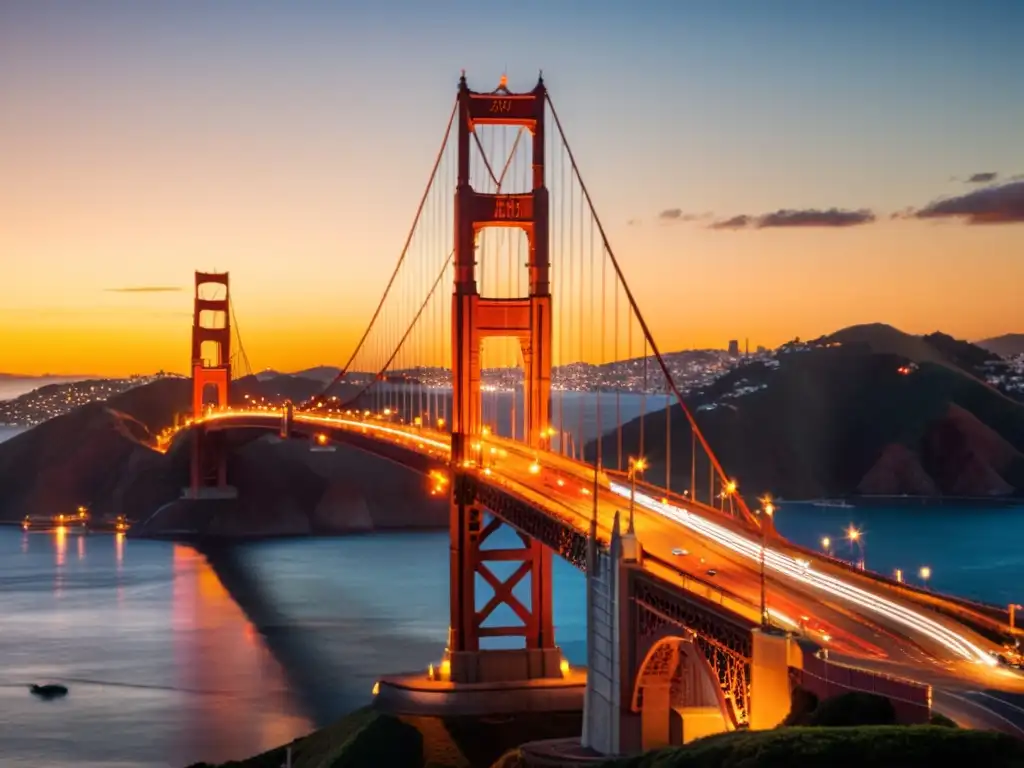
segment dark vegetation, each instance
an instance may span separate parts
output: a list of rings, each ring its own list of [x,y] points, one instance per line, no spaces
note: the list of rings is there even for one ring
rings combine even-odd
[[[382,714],[370,708],[364,708],[352,713],[335,724],[286,745],[248,759],[221,764],[219,768],[279,768],[284,763],[287,746],[292,746],[292,765],[296,768],[379,768],[486,768],[499,759],[505,752],[521,743],[533,739],[568,737],[579,733],[581,722],[579,714],[563,713],[528,714],[490,719],[463,717],[444,718]],[[214,768],[208,764],[201,763],[191,768]]]
[[[655,751],[640,756],[604,763],[605,768],[719,768],[724,766],[750,768],[926,768],[945,765],[982,765],[986,768],[1012,768],[1024,764],[1024,743],[1003,734],[928,726],[864,726],[824,728],[799,727],[753,732],[738,732],[705,738],[685,747]]]

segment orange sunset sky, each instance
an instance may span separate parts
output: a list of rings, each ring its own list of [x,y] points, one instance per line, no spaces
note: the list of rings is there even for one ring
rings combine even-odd
[[[916,334],[939,329],[970,340],[1024,329],[1024,50],[1012,30],[1024,28],[1023,7],[1011,2],[960,4],[927,14],[943,2],[835,4],[801,2],[704,4],[587,2],[520,3],[515,15],[486,13],[481,3],[380,2],[353,10],[331,3],[288,4],[225,2],[59,4],[43,0],[0,8],[0,372],[113,375],[187,369],[193,270],[230,270],[235,308],[252,365],[286,370],[344,362],[369,318],[402,246],[465,67],[472,87],[491,91],[504,70],[514,91],[531,88],[541,67],[615,251],[662,348],[723,347],[732,338],[773,346],[798,335],[808,338],[854,323],[882,321]]]

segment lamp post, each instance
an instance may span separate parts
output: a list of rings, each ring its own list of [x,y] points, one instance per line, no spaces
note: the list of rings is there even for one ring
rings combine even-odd
[[[760,607],[762,627],[766,628],[770,625],[767,603],[766,586],[765,563],[767,540],[767,533],[769,522],[774,513],[774,506],[770,499],[766,497],[763,501],[763,516],[761,527],[760,572]]]
[[[859,566],[862,571],[866,568],[866,558],[862,532],[851,524],[846,531],[846,535],[851,545],[851,550],[855,543],[860,551],[860,557]]]
[[[824,551],[826,555],[830,556],[832,555],[831,548],[831,541],[830,537],[826,536],[821,539],[821,544]]]
[[[922,566],[919,571],[919,575],[927,588],[928,581],[932,575],[930,567],[926,566]]]
[[[629,457],[628,462],[630,485],[630,498],[629,519],[628,532],[634,533],[634,515],[635,505],[636,475],[643,472],[647,467],[647,461],[642,457]]]
[[[722,507],[721,511],[725,511],[725,502],[728,498],[730,510],[730,515],[734,515],[733,502],[733,497],[737,491],[738,486],[735,480],[728,480],[724,485],[721,496],[722,502]]]

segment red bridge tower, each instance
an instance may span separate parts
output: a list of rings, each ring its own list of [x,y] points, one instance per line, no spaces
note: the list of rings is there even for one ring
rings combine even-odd
[[[482,528],[483,508],[477,503],[472,476],[460,469],[466,462],[479,458],[473,446],[482,429],[480,375],[481,344],[486,337],[510,337],[519,339],[524,363],[525,441],[539,448],[547,438],[549,425],[552,327],[549,275],[549,198],[545,184],[544,127],[546,89],[542,80],[528,93],[510,93],[504,77],[498,89],[490,94],[470,91],[463,73],[459,86],[457,127],[458,175],[455,203],[454,286],[452,310],[453,357],[452,462],[454,479],[450,521],[451,575],[451,635],[449,653],[452,681],[473,682],[499,679],[559,676],[560,653],[555,645],[552,619],[551,550],[521,535],[522,549],[481,549],[482,541],[499,525],[496,519]],[[532,191],[515,194],[482,194],[470,186],[470,135],[481,125],[525,126],[532,134]],[[529,293],[527,297],[504,299],[481,297],[476,282],[476,244],[479,231],[490,226],[522,228],[529,242]],[[526,652],[487,652],[487,658],[480,658],[480,639],[491,636],[523,636]],[[522,622],[521,626],[483,626],[485,620],[499,604],[507,605]],[[487,568],[487,560],[522,563],[505,582]],[[477,611],[475,590],[478,575],[495,593],[488,605]],[[529,575],[531,606],[524,606],[512,593],[513,587]]]
[[[206,405],[207,387],[215,388],[215,404],[219,407],[228,406],[231,375],[230,357],[231,345],[229,273],[207,273],[196,271],[191,352],[191,363],[193,387],[193,419],[202,418]],[[193,498],[200,496],[200,489],[214,487],[222,489],[226,487],[226,460],[223,448],[223,433],[208,434],[200,427],[193,436],[190,489]],[[208,285],[224,285],[224,298],[203,298],[201,288]],[[204,344],[213,346],[212,357],[204,358]]]

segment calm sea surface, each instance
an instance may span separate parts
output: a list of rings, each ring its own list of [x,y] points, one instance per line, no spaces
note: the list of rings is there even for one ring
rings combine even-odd
[[[16,528],[0,528],[0,766],[183,766],[193,761],[239,758],[284,742],[368,701],[373,681],[382,673],[423,668],[440,655],[447,629],[447,534],[379,534],[342,538],[269,541],[237,547],[231,557],[233,599],[205,558],[186,546],[100,535],[26,534]],[[824,534],[836,539],[851,521],[865,531],[867,564],[881,571],[901,566],[908,575],[928,564],[935,588],[1000,603],[1024,599],[1024,509],[832,509],[783,504],[777,517],[781,530],[793,539],[815,546]],[[562,561],[555,567],[557,636],[571,661],[583,661],[585,626],[582,577]],[[66,699],[43,703],[27,693],[28,682],[65,681],[71,692]]]

